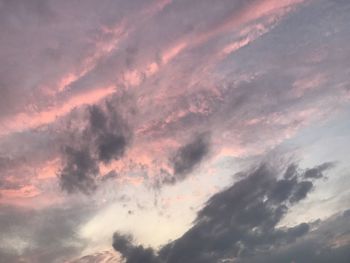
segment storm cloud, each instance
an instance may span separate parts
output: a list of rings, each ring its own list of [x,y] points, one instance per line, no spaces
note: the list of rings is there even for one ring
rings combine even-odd
[[[239,175],[244,178],[225,190],[212,196],[198,213],[193,226],[180,238],[168,244],[158,251],[159,255],[155,257],[155,252],[150,249],[146,249],[141,246],[131,245],[131,240],[118,234],[114,235],[113,247],[123,255],[127,262],[138,262],[130,259],[135,256],[129,251],[134,251],[138,257],[145,256],[149,262],[164,262],[168,263],[183,262],[202,262],[220,262],[226,259],[243,259],[252,257],[260,251],[272,251],[277,248],[291,244],[308,233],[310,229],[309,223],[302,223],[296,226],[288,228],[277,227],[279,223],[291,207],[305,198],[312,189],[313,183],[304,179],[300,174],[290,172],[297,169],[303,174],[303,170],[294,165],[289,166],[283,174],[279,175],[276,169],[266,164],[261,165]],[[138,258],[139,262],[143,262],[142,258]]]

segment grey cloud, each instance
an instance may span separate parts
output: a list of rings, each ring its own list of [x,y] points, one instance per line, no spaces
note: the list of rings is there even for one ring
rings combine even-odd
[[[284,178],[289,179],[292,177],[296,177],[294,176],[298,175],[298,166],[295,164],[291,164],[291,166],[290,164],[286,170],[285,175],[284,173]]]
[[[109,172],[102,177],[102,181],[107,181],[115,178],[119,176],[118,175],[116,171],[113,170]]]
[[[338,47],[349,35],[349,28],[345,26],[349,20],[349,11],[341,4],[336,4],[331,1],[312,1],[296,12],[289,15],[271,31],[256,41],[234,53],[216,67],[219,72],[225,71],[224,84],[213,84],[218,90],[219,96],[206,93],[203,104],[208,105],[207,113],[190,111],[190,106],[180,104],[191,100],[193,105],[200,92],[190,93],[198,86],[193,86],[178,99],[179,102],[166,104],[166,110],[172,112],[187,109],[188,113],[170,123],[164,123],[164,128],[160,130],[155,126],[155,136],[173,134],[175,130],[201,129],[209,124],[216,127],[215,132],[232,131],[232,140],[238,140],[247,147],[253,146],[259,147],[266,142],[283,137],[284,131],[300,127],[306,123],[309,117],[297,116],[318,104],[316,115],[327,110],[331,104],[338,105],[342,91],[338,88],[334,98],[334,90],[330,91],[329,86],[338,86],[339,80],[347,86],[348,80],[346,70],[350,61],[348,57],[349,52],[348,47]],[[181,67],[186,68],[180,76],[181,86],[189,87],[192,75],[187,73],[203,65],[207,65],[208,54],[197,53],[199,58],[191,60],[194,62],[182,61]],[[325,76],[325,82],[321,82],[313,89],[303,90],[304,94],[297,96],[299,80],[307,80],[316,75]],[[175,73],[169,70],[160,81],[162,87],[170,84],[166,81]],[[311,54],[315,57],[324,55],[324,61],[311,62]],[[255,125],[245,125],[244,121],[252,119],[258,121]],[[204,80],[201,84],[201,91],[205,90],[206,84]],[[331,49],[323,50],[326,45],[330,45]],[[337,55],[329,50],[338,50]],[[237,81],[242,76],[246,81]],[[168,100],[173,102],[173,96]],[[327,27],[327,34],[323,33]]]
[[[349,215],[346,211],[342,214],[335,215],[325,221],[319,222],[317,227],[315,230],[311,231],[301,239],[290,245],[276,249],[272,252],[267,253],[263,252],[256,255],[250,258],[242,259],[237,262],[242,263],[273,263],[288,262],[307,263],[311,262],[324,263],[330,262],[339,263],[347,263],[350,257],[350,233],[349,235],[350,224]],[[338,241],[346,240],[348,241],[337,243]]]
[[[244,173],[240,173],[244,178],[225,190],[216,194],[209,199],[203,209],[199,211],[193,226],[180,238],[166,245],[159,251],[159,255],[156,259],[162,262],[170,263],[181,262],[201,263],[218,262],[226,258],[234,258],[243,259],[252,257],[261,251],[270,252],[277,248],[289,245],[308,233],[311,225],[305,223],[289,228],[277,228],[278,224],[291,206],[305,198],[312,188],[312,183],[304,180],[301,175],[290,170],[304,172],[295,165],[288,167],[282,179],[277,179],[279,174],[274,168],[267,165],[263,165]],[[131,239],[120,239],[120,235],[116,233],[115,242],[120,245],[114,245],[115,249],[120,252],[128,261],[130,256],[127,252],[130,246]],[[157,253],[150,251],[153,256]]]
[[[295,187],[295,191],[293,193],[291,198],[291,202],[297,202],[305,198],[306,196],[313,186],[313,183],[309,181],[303,181],[298,183],[297,183]]]
[[[209,133],[202,133],[204,134],[195,135],[190,142],[179,148],[171,160],[173,168],[174,176],[173,180],[175,181],[184,179],[193,169],[199,165],[209,152],[210,144]]]
[[[7,177],[13,173],[13,170],[19,166],[16,162],[16,161],[8,157],[4,157],[0,156],[0,189],[17,189],[21,187],[21,185],[19,185],[16,183],[8,179]],[[22,162],[25,160],[21,160]]]
[[[96,105],[89,107],[87,111],[88,115],[88,122],[81,134],[73,130],[75,144],[65,147],[62,153],[63,157],[63,167],[59,173],[59,178],[63,189],[70,193],[80,191],[86,194],[92,193],[97,187],[97,183],[96,178],[99,174],[99,163],[101,162],[106,164],[123,156],[131,138],[131,131],[126,123],[118,113],[116,108],[110,102],[106,102],[105,105]]]
[[[128,127],[126,123],[122,118],[117,112],[117,111],[110,103],[106,103],[106,111],[104,111],[99,107],[95,105],[95,106],[90,107],[90,130],[86,132],[90,135],[87,135],[92,138],[95,142],[97,150],[97,155],[99,160],[105,163],[118,159],[124,154],[126,147],[131,137],[131,132]]]
[[[86,194],[88,194],[95,190],[97,186],[96,185],[95,179],[99,172],[98,163],[93,158],[90,154],[89,149],[76,150],[70,147],[66,147],[63,152],[64,157],[63,166],[62,170],[59,173],[59,177],[62,189],[66,190],[69,193],[73,193],[77,191],[80,191]]]
[[[142,245],[136,246],[132,244],[132,240],[130,236],[120,235],[122,234],[116,233],[113,236],[113,248],[119,252],[120,252],[122,256],[126,259],[126,263],[161,263],[160,259],[155,255],[153,249],[149,248],[144,248]]]
[[[320,178],[324,177],[324,176],[323,172],[329,169],[334,167],[335,165],[335,164],[331,162],[328,162],[321,165],[315,167],[311,169],[306,170],[304,174],[304,177],[307,178]]]
[[[12,155],[3,156],[5,157],[0,156],[0,190],[17,190],[29,183],[31,181],[31,177],[34,173],[33,174],[32,168],[26,158],[16,158],[8,157]]]
[[[288,243],[290,242],[294,242],[297,238],[302,236],[309,232],[310,228],[310,225],[306,223],[302,223],[298,225],[287,230],[287,235]]]
[[[99,43],[110,40],[111,34],[102,30],[102,28],[112,28],[119,24],[121,20],[127,16],[134,18],[139,11],[148,7],[152,2],[148,0],[137,0],[132,2],[104,0],[99,2],[89,1],[82,3],[63,0],[59,1],[34,0],[30,1],[16,0],[11,1],[0,0],[0,29],[3,39],[0,45],[0,57],[3,62],[0,66],[0,107],[1,113],[0,118],[7,117],[23,111],[35,114],[37,110],[43,110],[61,103],[74,92],[61,94],[54,98],[46,92],[46,87],[57,89],[57,84],[68,74],[75,74],[81,72],[87,61],[97,51]],[[105,75],[98,80],[106,79]]]
[[[307,36],[322,37],[322,43],[330,43],[334,50],[338,50],[335,45],[346,40],[348,12],[342,11],[340,6],[326,5],[314,2],[302,10],[289,15],[280,25],[260,39],[241,49],[225,60],[212,67],[214,72],[220,71],[224,77],[220,80],[209,78],[204,74],[201,82],[193,81],[194,73],[201,72],[211,53],[206,50],[214,43],[207,43],[204,48],[186,53],[185,60],[180,57],[142,85],[141,89],[131,90],[140,101],[138,105],[142,110],[130,120],[136,123],[137,129],[150,126],[155,123],[152,134],[143,136],[139,141],[155,140],[161,137],[183,138],[183,134],[205,129],[209,126],[214,127],[213,132],[220,136],[225,133],[232,133],[225,139],[224,143],[238,142],[246,147],[263,149],[265,145],[283,138],[284,131],[298,127],[303,121],[303,117],[290,121],[281,121],[289,111],[294,116],[328,97],[329,85],[321,86],[317,89],[310,90],[310,95],[297,98],[288,92],[295,89],[294,85],[295,81],[318,71],[318,66],[300,60],[309,50],[317,50],[317,41],[307,41]],[[45,9],[54,10],[52,15],[47,11],[52,20],[43,27],[43,32],[33,25],[37,15],[35,11],[24,14],[22,7],[16,7],[14,11],[3,15],[4,33],[12,30],[6,29],[12,22],[11,16],[17,17],[21,27],[17,33],[11,35],[12,42],[5,44],[12,50],[3,54],[17,54],[19,50],[12,43],[28,43],[28,47],[24,50],[19,64],[31,66],[23,70],[24,77],[20,74],[21,70],[15,70],[17,75],[12,76],[14,71],[4,68],[4,80],[11,76],[9,87],[16,86],[20,87],[27,86],[10,82],[14,80],[31,79],[39,82],[35,75],[29,79],[28,72],[40,72],[42,76],[56,79],[72,69],[72,65],[77,63],[95,48],[81,39],[100,40],[100,27],[107,25],[112,27],[127,13],[132,13],[140,6],[145,7],[151,2],[145,1],[136,1],[130,4],[123,1],[103,1],[98,6],[92,2],[87,2],[81,5],[72,5],[70,1],[47,2]],[[135,69],[142,68],[154,59],[153,54],[161,49],[167,50],[180,40],[187,37],[185,28],[194,27],[193,32],[204,32],[222,23],[234,12],[245,6],[245,1],[220,1],[214,10],[210,9],[211,1],[187,3],[175,1],[158,14],[146,21],[120,42],[120,48],[110,54],[89,73],[72,84],[61,96],[66,99],[77,90],[87,90],[89,86],[100,87],[106,83],[114,85],[116,76],[125,69],[124,61],[131,54],[135,55]],[[107,163],[117,156],[122,156],[125,142],[119,134],[109,133],[109,129],[93,139],[99,149],[92,150],[99,160]],[[26,62],[27,57],[42,58],[36,54],[48,49],[53,50],[59,59],[50,58],[42,64],[38,61]],[[172,85],[169,81],[175,76],[178,87],[186,87],[185,91],[174,94],[170,92]],[[325,37],[320,31],[326,27],[332,29],[339,28],[339,32],[331,37]],[[344,65],[347,56],[333,56],[332,64]],[[174,112],[186,112],[168,123],[163,122]],[[306,22],[304,27],[300,27],[301,16],[320,25],[316,28],[313,23]],[[133,52],[133,43],[143,43],[142,52]],[[21,99],[26,92],[22,89],[12,97]],[[32,42],[34,32],[39,33],[40,46],[36,41]],[[155,99],[158,95],[168,93],[169,97],[161,98],[161,104]],[[32,150],[31,154],[47,153],[42,148]],[[245,120],[258,120],[258,124],[247,126]],[[1,98],[14,105],[7,95],[7,90]],[[16,1],[16,6],[31,5],[22,1]],[[337,76],[344,73],[345,66],[336,72]],[[197,22],[204,14],[208,14],[205,21]],[[334,13],[340,13],[336,20],[330,20]],[[215,41],[220,47],[227,42]],[[163,25],[166,30],[160,30],[158,25]],[[3,66],[13,65],[4,61]],[[66,24],[75,26],[66,29]],[[318,15],[325,12],[328,16]],[[55,62],[54,70],[50,65]],[[25,101],[24,105],[33,105]],[[198,110],[204,105],[204,111]],[[5,1],[6,6],[12,1]],[[15,89],[8,88],[8,93]],[[54,36],[47,32],[55,32]],[[293,61],[293,65],[285,64]],[[333,67],[329,66],[326,73]],[[40,137],[46,132],[40,132]],[[46,43],[51,45],[42,47]],[[337,92],[332,91],[332,96]],[[13,60],[12,56],[8,60]]]
[[[123,155],[127,144],[125,137],[119,135],[111,134],[105,134],[98,139],[100,139],[98,143],[99,143],[98,155],[100,160],[107,163],[113,159],[117,159]]]
[[[77,82],[72,85],[72,90],[76,91],[83,89],[96,87],[102,84],[119,82],[122,78],[115,75],[115,67],[121,72],[128,69],[131,65],[135,68],[143,68],[145,63],[156,60],[159,65],[162,63],[160,57],[163,52],[170,47],[184,38],[190,38],[189,33],[198,34],[204,34],[208,31],[215,29],[224,23],[234,14],[238,14],[243,8],[246,1],[234,1],[220,0],[215,9],[209,7],[213,4],[209,1],[197,1],[185,3],[173,1],[160,12],[151,17],[146,20],[142,18],[130,15],[132,25],[137,27],[131,27],[127,41],[121,41],[120,45],[121,49],[116,50],[108,57],[100,62],[97,67]],[[138,49],[134,47],[135,43],[142,43],[142,52],[133,52]],[[205,21],[201,18],[207,13]],[[162,24],[162,30],[158,27]],[[137,5],[143,6],[141,2]],[[153,2],[146,2],[151,5]],[[180,19],[183,17],[187,19]]]
[[[0,68],[0,101],[1,117],[7,117],[22,111],[35,113],[35,111],[52,102],[50,97],[45,95],[41,90],[44,85],[53,84],[61,75],[72,69],[75,65],[81,59],[80,55],[91,49],[85,41],[81,41],[81,37],[86,34],[70,27],[71,32],[59,26],[60,22],[63,22],[60,10],[53,8],[50,1],[35,0],[31,1],[13,0],[15,1],[1,1],[0,16],[0,30],[4,38],[1,44],[0,53],[0,57],[3,62]],[[63,43],[70,38],[70,46]],[[56,67],[51,67],[53,62]],[[55,34],[52,34],[54,28]]]
[[[274,190],[279,181],[275,179],[277,174],[266,166],[261,166],[251,173],[244,179],[236,183],[231,187],[224,191],[215,195],[208,201],[206,205],[198,214],[195,225],[179,239],[168,245],[160,252],[169,259],[167,262],[214,262],[226,257],[236,257],[253,253],[259,248],[269,248],[289,238],[290,230],[284,231],[275,228],[277,224],[288,210],[288,204],[292,195],[290,193],[284,201],[277,203],[269,198],[270,193]],[[292,188],[296,187],[299,179],[295,179]]]
[[[270,194],[270,198],[278,202],[282,202],[288,199],[292,191],[294,190],[296,182],[296,178],[292,178],[294,179],[288,179],[290,180],[285,179],[278,181],[272,190]]]
[[[223,34],[198,49],[194,48],[170,63],[147,83],[139,89],[132,89],[143,102],[142,113],[134,119],[140,129],[155,123],[156,136],[143,138],[144,141],[156,139],[159,134],[177,139],[184,135],[211,125],[219,135],[232,131],[231,140],[247,145],[259,146],[269,140],[279,141],[284,131],[295,128],[303,121],[304,117],[288,122],[287,111],[294,115],[311,107],[323,110],[325,106],[334,106],[328,98],[333,98],[338,106],[339,85],[348,86],[349,50],[349,19],[348,0],[331,0],[312,1],[300,11],[291,14],[265,36],[232,54],[224,61],[212,66],[207,63],[212,55],[230,40],[235,40],[233,32]],[[183,39],[191,41],[203,32],[214,29],[240,10],[257,1],[215,1],[215,9],[211,0],[174,1],[153,19],[146,21],[140,16],[132,16],[135,10],[143,8],[153,1],[109,1],[81,1],[3,0],[0,4],[0,28],[3,38],[0,50],[0,115],[9,115],[34,108],[33,112],[47,109],[46,105],[63,105],[41,93],[41,88],[56,83],[68,73],[79,72],[84,61],[94,53],[96,40],[111,37],[100,32],[102,27],[113,28],[124,17],[130,17],[133,24],[138,23],[137,28],[128,31],[128,39],[120,41],[120,48],[90,72],[71,85],[57,101],[63,102],[76,91],[118,83],[118,74],[128,67],[141,68],[154,60],[154,55],[167,50]],[[109,115],[109,110],[98,108],[96,116],[91,115],[83,133],[74,130],[76,141],[63,148],[63,165],[60,176],[76,191],[91,192],[96,186],[95,178],[99,162],[108,163],[122,157],[129,144],[129,132],[116,132],[115,119]],[[272,184],[267,195],[269,202],[276,206],[281,202],[292,203],[302,200],[313,187],[313,180],[325,176],[317,169],[307,173],[302,180],[292,168],[283,179]],[[297,98],[288,94],[295,89],[293,84],[298,80],[316,73],[332,76],[328,82],[306,92],[304,96]],[[39,131],[40,140],[34,145],[31,139],[19,141],[17,136],[13,137],[19,152],[25,155],[45,155],[53,144],[42,136],[46,132]],[[186,162],[178,160],[176,178],[182,179],[203,161],[204,156],[200,161]],[[121,55],[131,43],[140,43],[139,52],[131,51]],[[186,113],[168,124],[163,125],[168,116],[180,112]],[[220,75],[220,80],[201,75],[207,65],[213,76]],[[254,206],[261,215],[267,209],[262,202]],[[258,124],[245,127],[245,120],[258,120]],[[286,211],[280,206],[270,220]],[[205,87],[217,87],[216,91],[205,94]],[[162,104],[157,101],[158,95],[170,93],[169,97],[161,98]],[[23,183],[24,173],[16,171]],[[246,215],[248,221],[253,221],[254,215]],[[176,99],[170,90],[176,90]],[[23,152],[29,144],[32,148]],[[242,78],[249,80],[237,83]],[[243,249],[241,245],[237,245],[239,251]],[[199,82],[193,76],[199,76]],[[218,46],[212,47],[214,41]]]
[[[0,226],[1,230],[0,245],[0,263],[6,263],[31,262],[46,262],[59,263],[78,255],[86,245],[86,241],[77,236],[76,229],[95,209],[93,205],[87,206],[78,205],[73,205],[61,207],[56,206],[39,210],[33,209],[20,209],[17,207],[0,206]]]
[[[106,127],[107,119],[103,111],[97,106],[93,106],[89,108],[90,118],[90,124],[91,130],[95,132],[99,132],[100,130],[104,130]]]

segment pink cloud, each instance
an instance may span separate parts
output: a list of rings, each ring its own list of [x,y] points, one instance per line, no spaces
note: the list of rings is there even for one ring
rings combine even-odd
[[[62,104],[44,111],[38,112],[23,112],[11,117],[3,122],[3,127],[0,133],[0,136],[3,136],[13,132],[19,132],[28,129],[36,128],[43,125],[49,124],[53,122],[58,118],[66,115],[72,110],[77,107],[88,104],[92,104],[96,103],[107,96],[112,94],[116,91],[114,86],[110,86],[88,91],[83,94],[79,94],[74,96],[70,98]]]
[[[168,50],[165,51],[162,56],[162,62],[165,64],[169,63],[170,59],[171,60],[183,50],[187,47],[187,43],[185,41],[181,41],[181,42],[172,47]]]
[[[317,74],[300,79],[296,80],[293,84],[293,91],[292,89],[293,94],[297,97],[301,97],[308,92],[312,91],[320,87],[327,81],[327,77],[325,74],[317,73]]]
[[[279,15],[283,15],[290,11],[285,8],[290,8],[305,1],[303,0],[262,0],[260,1],[255,1],[250,5],[249,5],[239,12],[240,13],[235,12],[225,21],[212,29],[205,32],[197,37],[192,44],[194,45],[198,45],[209,40],[209,39],[227,31],[231,31],[237,29],[241,26],[248,23],[268,15],[273,15],[271,16]]]

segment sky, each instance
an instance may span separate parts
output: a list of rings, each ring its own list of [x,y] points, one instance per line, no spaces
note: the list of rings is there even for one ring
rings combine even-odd
[[[91,263],[95,262],[136,263],[294,263],[324,262],[349,263],[350,252],[350,0],[59,0],[0,0],[0,263]]]

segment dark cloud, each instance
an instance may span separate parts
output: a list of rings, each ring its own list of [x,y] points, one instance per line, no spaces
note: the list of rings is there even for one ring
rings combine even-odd
[[[295,165],[288,167],[282,179],[278,179],[279,173],[273,168],[266,165],[262,165],[257,168],[241,174],[244,178],[225,190],[210,198],[203,209],[199,211],[193,226],[180,238],[168,244],[161,249],[158,257],[154,257],[156,252],[139,247],[137,255],[141,257],[147,254],[149,262],[161,262],[172,263],[179,262],[190,263],[220,262],[225,259],[233,258],[244,259],[253,256],[260,251],[271,251],[275,249],[292,243],[309,232],[310,225],[305,223],[289,228],[279,228],[278,224],[291,206],[305,198],[312,188],[312,182],[304,180],[303,176],[291,171],[305,172]],[[135,262],[129,260],[131,252],[136,247],[130,244],[131,240],[116,234],[114,238],[113,247],[123,255],[127,262]],[[143,262],[140,257],[138,262]]]
[[[287,168],[285,173],[284,176],[287,179],[291,179],[289,178],[294,177],[298,175],[298,166],[296,164],[292,164],[287,167],[289,168]]]
[[[115,171],[113,170],[107,173],[108,174],[103,175],[101,179],[102,181],[106,181],[111,180],[118,177],[118,173]]]
[[[99,138],[100,140],[98,146],[98,154],[99,160],[100,160],[107,163],[113,159],[117,159],[123,155],[126,147],[127,142],[125,138],[125,137],[119,135],[111,134],[105,134]]]
[[[96,184],[95,179],[99,172],[98,163],[93,158],[90,154],[89,149],[77,150],[70,147],[66,147],[64,151],[64,160],[63,169],[59,173],[59,177],[62,189],[66,190],[69,193],[73,193],[77,191],[80,191],[86,194],[90,193],[96,189]]]
[[[113,236],[113,248],[119,252],[120,252],[122,256],[126,259],[126,263],[161,263],[160,259],[155,255],[153,249],[149,248],[144,248],[142,245],[136,246],[132,244],[132,238],[129,236],[122,235],[116,232]]]
[[[288,199],[291,193],[294,189],[296,181],[295,177],[294,179],[290,180],[285,179],[278,181],[272,190],[270,194],[271,201],[272,200],[273,200],[277,202],[282,202]]]
[[[313,183],[309,181],[304,181],[297,183],[295,186],[295,190],[292,195],[290,201],[293,202],[298,202],[306,197],[306,196],[313,186]]]
[[[168,245],[162,249],[161,254],[167,258],[167,262],[215,262],[226,257],[238,257],[247,256],[259,249],[269,249],[274,246],[295,238],[296,234],[301,232],[294,229],[281,230],[276,227],[282,218],[287,212],[295,192],[298,188],[299,178],[291,178],[288,183],[290,187],[286,187],[286,181],[277,180],[277,173],[273,170],[264,164],[250,173],[243,179],[224,191],[215,195],[208,201],[206,205],[198,214],[195,225],[179,239]]]
[[[97,132],[106,128],[107,118],[104,113],[99,107],[95,105],[96,106],[92,106],[89,108],[90,118],[90,126],[92,131]]]
[[[88,121],[84,130],[80,133],[77,131],[73,131],[74,142],[72,146],[65,147],[63,151],[63,167],[59,173],[59,176],[62,188],[69,193],[80,191],[86,194],[93,192],[97,188],[96,178],[99,174],[99,162],[107,164],[113,160],[117,160],[123,156],[131,138],[131,132],[127,124],[118,113],[116,108],[108,101],[104,105],[100,106],[95,105],[88,108]]]
[[[210,145],[209,138],[209,133],[204,133],[194,136],[190,142],[183,146],[178,149],[171,161],[173,168],[174,176],[171,180],[175,181],[184,179],[193,169],[199,165],[204,158],[209,152]]]
[[[105,112],[101,107],[96,106],[96,105],[89,108],[90,116],[90,129],[86,131],[90,138],[94,139],[98,160],[107,163],[111,161],[119,159],[124,153],[127,145],[130,139],[131,135],[130,131],[126,123],[118,113],[116,109],[109,103],[106,103],[106,108]]]
[[[334,167],[335,165],[335,164],[331,162],[328,162],[321,165],[315,167],[311,169],[306,170],[304,174],[304,177],[307,178],[320,178],[324,177],[324,176],[323,172],[329,169]]]
[[[350,218],[345,211],[343,214],[338,214],[322,222],[318,222],[318,228],[310,232],[303,238],[288,246],[278,248],[271,253],[262,252],[250,258],[242,259],[236,262],[241,263],[275,263],[286,262],[307,263],[311,262],[324,263],[330,262],[339,263],[348,263],[350,256]]]

